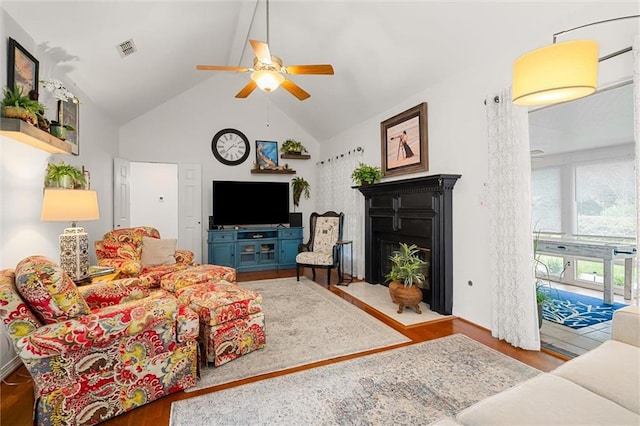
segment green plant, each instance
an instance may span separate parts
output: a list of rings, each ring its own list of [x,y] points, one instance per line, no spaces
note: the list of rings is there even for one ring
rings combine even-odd
[[[45,178],[46,184],[56,183],[65,176],[69,176],[71,178],[73,185],[78,184],[82,185],[86,183],[84,174],[81,170],[71,165],[65,163],[62,159],[59,164],[49,163],[47,167]]]
[[[386,274],[385,278],[389,281],[398,281],[404,284],[405,287],[411,287],[414,283],[420,287],[426,278],[423,272],[427,262],[422,259],[418,256],[419,250],[415,243],[409,246],[405,243],[400,243],[400,250],[394,252],[389,258],[392,263],[391,270]]]
[[[370,166],[363,163],[359,163],[358,167],[352,171],[351,177],[354,182],[359,185],[368,184],[372,184],[382,179],[382,173],[380,168],[376,166]]]
[[[282,145],[280,149],[283,153],[295,152],[299,153],[308,152],[306,148],[301,142],[294,139],[287,139]]]
[[[297,207],[299,206],[300,199],[303,194],[305,199],[309,199],[310,195],[310,184],[302,177],[296,177],[292,179],[291,184],[293,191],[293,198],[294,206]]]
[[[38,117],[44,117],[44,113],[45,109],[44,105],[36,100],[30,98],[28,94],[24,94],[19,86],[15,85],[13,89],[6,87],[5,86],[3,99],[1,104],[3,108],[3,116],[5,112],[5,108],[21,108],[27,112],[19,113],[15,113],[7,116],[11,118],[19,118],[36,125],[38,121]]]

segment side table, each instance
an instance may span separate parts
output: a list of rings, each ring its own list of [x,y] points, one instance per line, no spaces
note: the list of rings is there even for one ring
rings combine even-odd
[[[337,285],[349,286],[348,285],[353,282],[353,248],[351,240],[340,240],[335,243],[340,246],[340,258],[339,277],[339,281]],[[344,281],[344,250],[345,246],[349,246],[350,250],[350,276],[349,281]]]

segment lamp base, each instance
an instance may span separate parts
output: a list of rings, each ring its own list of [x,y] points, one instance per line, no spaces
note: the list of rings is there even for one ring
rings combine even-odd
[[[89,244],[88,235],[82,227],[73,227],[64,229],[64,233],[59,236],[60,254],[60,260],[61,266],[65,273],[74,281],[79,281],[89,277]]]

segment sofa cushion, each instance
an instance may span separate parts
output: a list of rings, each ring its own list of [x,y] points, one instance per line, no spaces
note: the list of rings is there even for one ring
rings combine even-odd
[[[556,368],[552,373],[571,381],[595,393],[613,401],[634,412],[640,414],[640,348],[610,339],[598,347]]]
[[[554,374],[543,373],[510,389],[485,399],[460,412],[456,418],[465,425],[570,425],[638,425],[639,419],[638,415],[617,404]]]
[[[174,256],[177,244],[177,239],[164,239],[154,238],[143,236],[142,240],[141,261],[144,266],[166,265],[175,264],[176,260]]]
[[[17,290],[36,316],[44,323],[51,324],[78,317],[90,313],[90,309],[74,282],[63,272],[62,268],[53,261],[43,256],[31,256],[24,259],[15,267],[15,282]]]

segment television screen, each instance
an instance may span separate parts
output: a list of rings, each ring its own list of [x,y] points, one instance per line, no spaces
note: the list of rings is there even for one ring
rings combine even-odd
[[[285,224],[289,222],[289,182],[252,182],[230,181],[213,181],[213,226]]]

